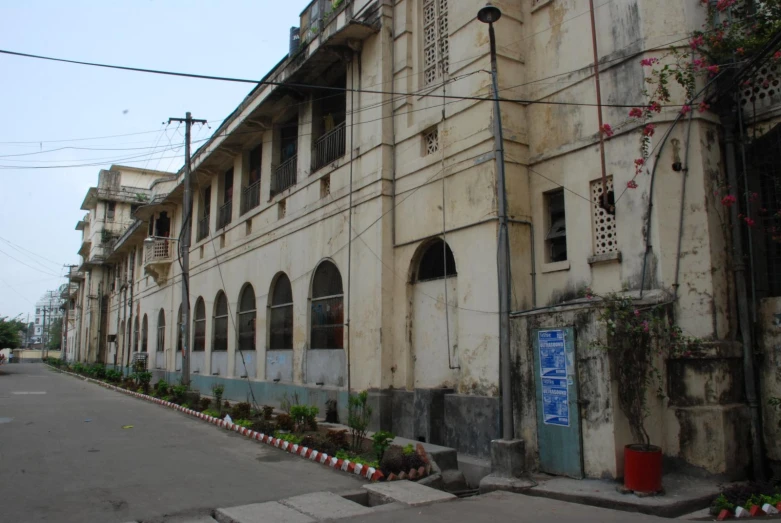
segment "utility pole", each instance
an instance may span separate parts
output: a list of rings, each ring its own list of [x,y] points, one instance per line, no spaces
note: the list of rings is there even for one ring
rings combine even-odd
[[[185,118],[169,118],[169,122],[185,122],[185,160],[183,210],[183,215],[180,248],[182,271],[182,323],[180,327],[182,340],[182,372],[181,383],[189,388],[190,383],[189,328],[190,307],[189,300],[189,252],[191,228],[189,224],[192,218],[191,183],[191,156],[190,152],[191,128],[193,123],[206,124],[206,120],[199,120],[193,119],[191,113],[187,112]]]

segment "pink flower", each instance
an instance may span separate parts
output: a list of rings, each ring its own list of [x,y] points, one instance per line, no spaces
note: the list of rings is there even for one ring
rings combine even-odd
[[[710,107],[710,105],[705,102],[701,102],[698,107],[699,112],[703,113],[703,112],[707,111]]]
[[[719,71],[719,66],[717,65],[711,65],[707,67],[707,70],[712,74],[717,74]]]
[[[649,324],[647,320],[644,320],[642,323],[643,328],[644,332],[649,332]]]
[[[736,50],[736,51],[739,55],[743,55],[745,52],[744,48],[742,47],[738,47]]]
[[[690,40],[690,45],[692,49],[696,49],[701,46],[704,45],[704,39],[702,35],[698,35]]]
[[[643,135],[646,136],[650,137],[654,135],[655,129],[655,125],[653,124],[648,124],[644,127],[643,131]]]
[[[612,128],[609,124],[604,124],[601,128],[601,132],[605,134],[608,138],[614,135],[614,132]]]
[[[752,227],[755,225],[755,221],[751,218],[749,217],[745,217],[744,220],[747,225],[747,226]]]
[[[635,107],[630,110],[629,115],[630,117],[635,118],[641,118],[643,115],[643,110],[640,108]]]
[[[707,66],[707,62],[706,60],[701,58],[697,58],[692,61],[692,64],[695,70],[703,68]]]
[[[777,61],[781,60],[781,51],[776,51],[773,56],[773,58],[776,62]]]
[[[659,62],[659,59],[655,58],[648,58],[640,60],[641,65],[644,66],[648,67],[653,65]]]
[[[661,105],[657,102],[655,101],[650,104],[649,109],[651,111],[659,113],[662,109]]]
[[[639,313],[641,312],[637,309],[634,310],[634,315],[637,317],[639,317],[641,313]]]
[[[636,166],[641,166],[645,164],[645,160],[642,158],[637,158],[639,159],[635,159],[634,162]]]
[[[723,206],[728,207],[730,207],[737,202],[736,197],[733,195],[727,195],[722,198],[721,202]]]
[[[685,115],[689,113],[692,109],[690,105],[683,105],[680,112],[681,112],[682,115]]]
[[[634,180],[629,180],[631,181],[627,182],[627,188],[630,189],[635,189],[639,186],[638,185]]]
[[[754,202],[758,201],[759,197],[759,194],[756,192],[752,192],[749,196],[749,201],[753,203]]]
[[[716,9],[719,11],[723,11],[730,7],[734,4],[736,0],[719,0],[716,5]]]

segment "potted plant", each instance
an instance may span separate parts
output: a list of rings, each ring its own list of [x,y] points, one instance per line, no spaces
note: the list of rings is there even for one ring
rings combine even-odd
[[[700,340],[683,335],[680,328],[675,325],[671,315],[670,303],[643,304],[626,295],[612,294],[597,297],[587,289],[586,296],[590,299],[599,298],[602,306],[597,320],[605,327],[605,338],[592,342],[591,347],[608,351],[611,356],[612,377],[617,387],[618,406],[627,418],[634,442],[624,446],[624,490],[639,493],[656,493],[662,490],[662,448],[652,444],[644,423],[651,412],[648,403],[649,387],[655,387],[658,398],[665,398],[663,376],[655,360],[664,358],[671,354],[683,353],[695,349]]]

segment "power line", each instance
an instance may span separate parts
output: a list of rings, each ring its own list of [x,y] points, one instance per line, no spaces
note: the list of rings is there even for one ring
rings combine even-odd
[[[60,277],[60,275],[40,269],[30,265],[25,262],[14,257],[0,249],[0,253],[5,255],[17,262],[31,269],[51,276],[55,276]]]
[[[58,267],[62,265],[60,262],[56,262],[27,249],[4,238],[0,237],[0,240],[4,242],[17,249],[20,249],[26,252],[44,260],[48,262],[58,266]]]

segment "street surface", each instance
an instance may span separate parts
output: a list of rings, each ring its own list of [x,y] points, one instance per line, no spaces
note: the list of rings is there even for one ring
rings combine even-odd
[[[360,488],[363,481],[215,427],[185,415],[50,370],[42,364],[13,364],[0,367],[0,522],[115,523],[161,517],[167,514],[188,513],[207,513],[216,508],[268,501],[316,491],[341,491]]]

